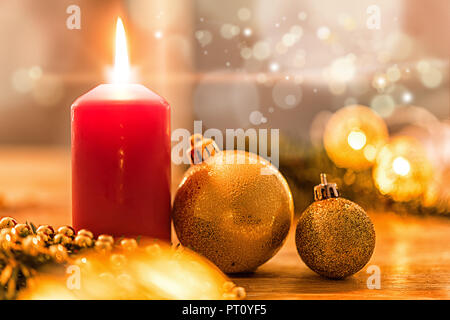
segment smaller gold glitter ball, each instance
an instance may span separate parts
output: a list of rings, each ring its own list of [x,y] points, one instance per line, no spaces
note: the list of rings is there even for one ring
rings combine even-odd
[[[347,277],[361,270],[371,258],[375,244],[375,231],[371,220],[362,208],[354,202],[341,198],[329,198],[324,200],[316,201],[304,211],[299,220],[296,231],[296,242],[298,253],[305,264],[315,272],[327,278],[340,279]]]

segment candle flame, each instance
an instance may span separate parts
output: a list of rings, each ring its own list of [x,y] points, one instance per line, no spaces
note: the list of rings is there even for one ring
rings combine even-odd
[[[125,31],[123,23],[120,17],[117,20],[116,30],[115,53],[115,61],[113,81],[115,83],[125,83],[129,82],[130,78],[130,69]]]

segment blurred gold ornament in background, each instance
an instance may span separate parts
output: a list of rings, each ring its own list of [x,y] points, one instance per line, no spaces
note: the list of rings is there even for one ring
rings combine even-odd
[[[177,236],[182,244],[205,256],[217,265],[224,272],[231,273],[252,271],[271,258],[281,248],[288,234],[293,218],[293,200],[288,184],[278,170],[266,160],[254,154],[243,151],[227,150],[228,151],[211,152],[204,156],[201,163],[192,166],[186,173],[177,191],[173,206],[172,216]],[[212,140],[206,139],[193,149],[205,150],[205,144],[215,144]],[[191,157],[197,153],[191,151]]]
[[[405,201],[414,199],[425,194],[429,185],[433,180],[433,176],[434,172],[432,166],[422,145],[415,138],[404,136],[400,136],[395,138],[383,147],[377,157],[373,172],[373,176],[376,186],[382,194],[389,195],[396,201]]]
[[[341,109],[331,116],[326,125],[323,138],[324,147],[331,160],[339,167],[357,170],[363,170],[371,167],[375,161],[377,153],[386,142],[388,138],[388,131],[385,123],[382,118],[369,108],[361,105],[352,105]]]
[[[245,299],[245,289],[237,287],[213,264],[195,253],[181,246],[176,248],[162,243],[150,241],[146,244],[143,238],[144,244],[133,249],[111,254],[101,254],[95,253],[81,254],[71,267],[69,274],[57,275],[49,273],[44,273],[30,280],[27,289],[20,293],[19,299],[136,299]]]

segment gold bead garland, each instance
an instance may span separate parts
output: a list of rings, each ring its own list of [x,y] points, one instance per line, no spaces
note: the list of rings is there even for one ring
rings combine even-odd
[[[104,297],[117,298],[139,298],[145,292],[153,291],[152,286],[143,291],[136,290],[140,285],[136,284],[131,275],[126,273],[126,269],[129,262],[138,252],[145,252],[148,258],[144,262],[152,264],[152,259],[161,259],[163,254],[170,261],[171,255],[167,256],[167,247],[164,252],[157,242],[141,246],[136,239],[126,238],[115,239],[110,235],[99,235],[97,240],[89,230],[82,229],[77,232],[70,226],[62,226],[55,231],[50,225],[42,225],[37,228],[32,224],[21,224],[9,217],[0,218],[0,299],[15,299],[19,292],[24,292],[21,297],[34,297],[34,288],[38,292],[51,284],[60,291],[61,296],[57,298],[68,298],[65,285],[65,279],[61,279],[56,276],[44,278],[39,273],[40,267],[46,265],[60,266],[77,265],[85,272],[91,272],[90,276],[94,292],[99,279],[104,279],[109,275],[125,285],[115,297],[105,290]],[[228,290],[223,290],[223,299],[242,299],[246,296],[243,288],[233,286]],[[107,259],[115,275],[105,272],[96,274],[91,271],[104,265],[103,259]],[[193,257],[185,263],[193,263],[198,256]],[[158,298],[152,295],[148,298]],[[97,300],[103,296],[96,296]],[[173,255],[174,260],[177,255]],[[106,281],[104,285],[110,283]]]

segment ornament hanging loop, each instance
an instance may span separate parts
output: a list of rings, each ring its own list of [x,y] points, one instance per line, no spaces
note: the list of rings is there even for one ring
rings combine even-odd
[[[321,184],[318,185],[314,187],[314,200],[317,201],[323,200],[331,198],[338,198],[339,196],[336,183],[328,183],[327,181],[326,174],[322,173],[320,175],[321,180]]]
[[[216,143],[212,139],[208,139],[204,138],[201,134],[195,134],[190,137],[191,148],[187,151],[191,164],[198,164],[213,156],[220,151],[220,150]]]

